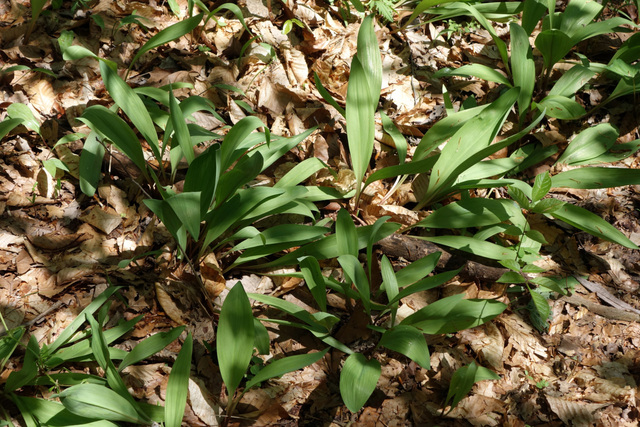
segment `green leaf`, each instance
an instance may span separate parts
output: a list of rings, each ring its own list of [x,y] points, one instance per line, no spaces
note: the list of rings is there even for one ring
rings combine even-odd
[[[431,370],[430,363],[430,358],[428,346],[423,333],[414,327],[406,325],[399,325],[386,331],[381,338],[379,345],[400,353],[410,358],[423,368],[427,370]]]
[[[433,237],[418,237],[421,239],[429,241],[439,245],[443,245],[451,247],[483,257],[496,260],[513,259],[515,258],[515,254],[512,248],[503,247],[496,244],[485,241],[479,240],[475,238],[466,236],[435,236]]]
[[[308,256],[301,259],[299,263],[302,274],[307,285],[319,308],[323,312],[327,310],[326,306],[327,302],[326,295],[326,287],[325,278],[322,274],[318,261],[313,257]]]
[[[405,287],[389,302],[388,306],[393,306],[398,301],[410,295],[437,287],[453,279],[461,270],[457,269],[425,278]]]
[[[562,207],[563,203],[559,200],[551,198],[541,200],[533,205],[529,208],[532,212],[537,213],[544,214],[551,213]]]
[[[188,333],[169,375],[166,393],[164,415],[166,427],[181,427],[187,400],[189,380],[191,371],[191,363],[193,347],[193,339],[191,333]]]
[[[552,68],[558,61],[566,56],[574,45],[574,41],[565,33],[557,29],[549,29],[539,33],[535,41],[535,45],[542,54],[544,61],[544,67],[548,70]]]
[[[517,102],[520,119],[523,119],[530,105],[533,92],[536,81],[535,63],[534,63],[532,50],[529,41],[528,33],[519,25],[515,23],[510,23],[511,45],[511,68],[514,82],[514,86],[520,87],[520,91]]]
[[[618,132],[611,124],[603,123],[586,129],[581,132],[572,139],[569,145],[557,161],[556,164],[565,164],[572,165],[594,159],[606,152],[613,147],[618,137]]]
[[[470,392],[474,384],[480,381],[487,380],[497,380],[501,379],[498,375],[488,369],[477,365],[474,361],[471,364],[460,368],[452,375],[449,390],[444,404],[451,404],[451,409],[455,408],[460,401]]]
[[[170,93],[170,117],[174,130],[173,137],[185,158],[189,166],[192,163],[195,157],[188,128],[184,119],[183,113],[178,102],[175,97],[172,90]],[[177,169],[177,164],[172,164],[172,170]]]
[[[255,130],[261,127],[265,127],[265,132],[269,132],[263,122],[255,116],[250,116],[242,119],[232,127],[223,140],[221,148],[221,170],[225,171],[249,148],[255,143],[247,144],[248,136]]]
[[[192,31],[202,21],[203,14],[199,14],[185,20],[172,25],[157,33],[156,35],[152,37],[139,49],[129,65],[129,69],[131,69],[134,63],[143,55],[147,52],[155,48],[177,39]]]
[[[369,314],[371,309],[370,298],[370,287],[369,282],[363,267],[362,266],[356,256],[349,254],[345,254],[337,257],[338,261],[342,267],[345,275],[348,277],[355,286],[361,299],[365,311]]]
[[[4,369],[4,367],[12,355],[19,343],[25,331],[25,327],[20,326],[10,330],[5,333],[7,334],[0,338],[0,370]]]
[[[272,362],[259,371],[246,385],[246,390],[266,380],[284,375],[284,374],[298,370],[317,362],[328,352],[329,348],[322,351],[286,357]]]
[[[360,195],[360,186],[369,164],[373,150],[375,124],[374,119],[375,109],[377,105],[371,97],[370,82],[365,70],[356,54],[352,61],[346,100],[346,115],[348,143],[352,166],[356,176],[357,194]]]
[[[158,138],[155,127],[147,109],[141,99],[129,86],[125,81],[120,78],[117,72],[101,60],[100,68],[104,84],[113,100],[124,112],[131,121],[135,127],[149,144],[155,157],[158,161],[162,160],[159,149]],[[112,140],[117,147],[119,142]],[[126,123],[124,126],[129,127]]]
[[[15,118],[13,119],[6,119],[1,122],[0,123],[0,140],[6,136],[9,132],[22,123],[23,123],[23,119],[21,118]]]
[[[181,223],[196,241],[199,237],[200,231],[200,224],[202,220],[200,213],[200,209],[201,205],[199,192],[183,192],[170,197],[166,201],[173,210]]]
[[[551,96],[558,95],[556,96],[573,97],[596,73],[596,72],[587,67],[580,65],[575,65],[561,76],[547,95]]]
[[[274,186],[277,188],[283,188],[297,185],[301,183],[318,171],[328,167],[322,161],[315,157],[309,157],[296,165],[283,176]]]
[[[180,326],[169,331],[157,333],[143,340],[134,347],[121,362],[117,369],[121,371],[128,366],[135,364],[159,352],[176,339],[177,339],[185,328],[184,326]]]
[[[529,289],[532,301],[537,312],[541,320],[546,323],[551,313],[551,309],[548,302],[546,298],[536,291]]]
[[[200,216],[204,217],[214,200],[215,193],[220,177],[221,172],[219,144],[215,144],[208,149],[193,160],[187,171],[185,178],[183,192],[200,192]]]
[[[384,131],[391,136],[395,147],[398,154],[399,163],[403,165],[406,159],[408,146],[406,140],[402,134],[398,129],[390,118],[383,112],[380,113]]]
[[[4,391],[7,392],[14,391],[22,387],[32,381],[38,374],[38,367],[37,362],[40,357],[40,348],[35,335],[31,335],[27,346],[22,368],[20,371],[14,371],[9,374],[4,387]]]
[[[439,259],[442,254],[441,252],[435,252],[417,260],[395,273],[395,276],[398,283],[398,287],[402,288],[414,283],[432,273],[436,266]]]
[[[519,273],[515,271],[508,271],[503,274],[497,281],[499,283],[506,283],[513,284],[526,283],[527,280]]]
[[[566,295],[567,293],[558,283],[550,278],[546,277],[536,277],[532,279],[531,278],[531,282],[536,284],[541,287],[545,288],[550,291],[558,293],[562,295]],[[548,313],[547,316],[541,318],[546,319],[550,316]],[[541,314],[544,312],[539,310]]]
[[[548,172],[545,172],[536,176],[532,190],[532,202],[537,202],[547,195],[551,188],[552,182]]]
[[[85,140],[79,162],[79,181],[81,191],[87,196],[92,197],[96,192],[102,173],[102,164],[105,153],[105,149],[103,145],[98,139],[98,135],[96,131],[91,131]]]
[[[349,213],[346,209],[342,209],[337,213],[336,226],[337,250],[339,255],[343,255],[347,254],[357,256],[359,250],[355,224],[353,222]]]
[[[597,167],[584,167],[560,173],[552,177],[552,183],[554,188],[594,189],[600,188],[609,188],[628,185],[640,185],[640,170],[634,169]]]
[[[100,105],[95,105],[86,109],[83,114],[79,119],[91,127],[91,129],[106,137],[140,169],[145,176],[147,176],[146,163],[140,143],[136,135],[127,123],[110,110]]]
[[[614,242],[631,249],[640,249],[617,229],[597,215],[592,213],[587,210],[571,204],[565,203],[562,207],[554,211],[550,215],[567,223],[579,229],[586,231],[591,234],[602,239]]]
[[[399,292],[398,283],[393,267],[386,255],[383,255],[380,264],[381,275],[382,275],[384,289],[386,293],[388,301],[392,302]],[[394,325],[395,323],[395,317],[398,305],[397,302],[389,305],[392,307],[392,320],[391,324]]]
[[[416,226],[431,228],[461,228],[480,227],[508,221],[513,215],[513,211],[518,208],[510,200],[500,199],[470,198],[451,203],[443,207],[438,209],[423,220],[417,223]]]
[[[97,417],[82,417],[74,414],[67,410],[61,403],[54,401],[29,397],[19,396],[12,393],[9,397],[18,407],[27,424],[28,427],[36,427],[43,425],[54,427],[57,426],[63,427],[74,426],[99,427],[118,427],[118,424],[104,420],[98,420]],[[31,424],[27,421],[29,418],[32,422]]]
[[[7,116],[11,119],[17,119],[21,121],[19,122],[29,129],[34,131],[40,134],[40,125],[34,115],[30,108],[25,104],[15,102],[10,105],[6,108]],[[14,122],[8,122],[11,123],[16,123]]]
[[[526,195],[521,189],[511,185],[506,188],[508,188],[508,193],[518,204],[521,208],[525,209],[529,209],[530,205],[529,199]]]
[[[483,64],[467,64],[455,69],[445,68],[439,70],[432,76],[435,78],[439,78],[445,76],[451,76],[474,77],[506,85],[506,86],[511,87],[513,86],[504,75],[498,71]]]
[[[457,332],[461,330],[475,327],[483,324],[491,320],[503,312],[508,307],[503,303],[495,300],[463,299],[464,294],[457,294],[439,300],[421,309],[403,320],[400,325],[410,325],[422,330],[426,334],[444,334]]]
[[[376,359],[367,360],[365,356],[359,353],[354,353],[347,358],[342,368],[340,376],[340,392],[343,400],[348,409],[352,412],[358,412],[364,405],[375,389],[376,385],[381,373],[380,363]]]
[[[106,387],[94,384],[80,384],[69,388],[60,393],[59,396],[65,408],[76,415],[92,419],[127,422],[130,423],[145,424],[149,421],[140,417],[136,411],[135,407],[126,399],[114,391]]]
[[[223,304],[218,324],[216,348],[221,375],[228,392],[229,399],[233,398],[236,390],[247,370],[253,353],[255,335],[252,312],[248,297],[241,283],[237,282],[229,292]]]
[[[571,120],[580,118],[586,114],[586,110],[580,104],[573,100],[563,96],[553,95],[549,95],[537,103],[537,108],[541,111],[546,110],[546,115],[550,117],[565,120]]]
[[[270,339],[268,331],[262,322],[259,319],[255,318],[253,320],[255,337],[254,344],[259,354],[268,355],[270,352]]]

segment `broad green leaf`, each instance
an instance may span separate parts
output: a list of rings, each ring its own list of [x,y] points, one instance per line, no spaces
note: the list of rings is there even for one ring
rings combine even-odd
[[[335,234],[337,239],[337,250],[339,255],[349,254],[357,257],[359,251],[357,234],[355,225],[353,222],[349,213],[346,209],[341,209],[337,214]]]
[[[219,144],[215,144],[194,159],[187,171],[185,178],[183,192],[200,192],[200,214],[203,218],[213,203],[215,193],[221,172]]]
[[[232,127],[223,140],[221,148],[221,170],[225,171],[249,148],[254,144],[248,145],[246,143],[247,139],[253,131],[261,127],[265,127],[266,133],[268,130],[260,119],[254,116],[250,116],[242,119]]]
[[[105,153],[105,148],[98,139],[98,135],[96,131],[91,131],[85,140],[79,162],[79,180],[81,191],[87,196],[92,197],[97,189],[102,173],[102,164]]]
[[[113,100],[124,112],[131,121],[135,127],[149,144],[156,159],[161,161],[157,134],[152,120],[142,100],[118,74],[118,73],[101,60],[100,65],[100,69],[105,86]],[[113,142],[118,146],[118,140]]]
[[[1,122],[0,123],[0,140],[6,136],[9,132],[22,123],[23,123],[23,119],[21,118],[15,118],[13,119],[6,119]]]
[[[424,278],[434,270],[442,254],[441,252],[435,252],[413,262],[399,271],[395,273],[395,275],[399,288],[403,288]]]
[[[531,34],[539,22],[547,8],[547,6],[544,2],[544,0],[526,0],[523,2],[522,21],[521,19],[523,29],[526,31],[527,35],[531,35]]]
[[[246,385],[246,390],[266,380],[284,375],[284,374],[298,370],[317,362],[328,352],[329,348],[322,351],[286,357],[272,362],[258,372]]]
[[[525,209],[529,209],[530,205],[529,199],[526,193],[521,189],[513,185],[509,185],[507,188],[508,193],[511,197],[521,208]],[[532,190],[530,190],[530,194],[532,194]]]
[[[86,109],[83,114],[79,119],[89,126],[93,130],[106,137],[140,169],[145,176],[147,177],[146,164],[141,145],[136,135],[126,122],[108,109],[100,105],[95,105]]]
[[[391,136],[395,146],[398,155],[399,163],[402,164],[405,162],[408,148],[406,140],[402,134],[398,129],[390,118],[383,112],[380,113],[384,131]]]
[[[426,370],[430,370],[430,358],[428,346],[423,333],[414,327],[406,325],[398,325],[386,331],[381,337],[379,345],[402,354],[408,357]]]
[[[637,27],[635,23],[621,17],[614,17],[591,23],[576,30],[572,36],[573,43],[575,44],[599,35],[615,32],[619,27],[624,26]]]
[[[381,373],[380,363],[374,359],[369,360],[363,355],[359,353],[354,353],[347,358],[342,368],[340,376],[340,393],[345,404],[351,412],[358,412],[365,404],[375,389],[376,385]]]
[[[403,320],[400,325],[410,325],[422,330],[425,334],[441,334],[452,333],[471,328],[481,325],[491,320],[503,312],[507,307],[504,303],[494,300],[470,299],[463,299],[464,294],[457,294],[439,300],[421,309]]]
[[[540,319],[546,324],[551,312],[551,308],[546,298],[539,293],[534,290],[529,289],[529,290],[534,307],[538,314]]]
[[[346,100],[346,115],[348,143],[352,166],[356,177],[357,197],[360,193],[360,185],[368,167],[373,150],[375,125],[374,118],[376,105],[371,97],[370,81],[362,64],[356,54],[352,61]]]
[[[587,210],[571,204],[565,203],[562,207],[554,211],[550,215],[567,223],[579,229],[586,231],[591,234],[602,239],[614,242],[631,249],[640,249],[617,229],[597,215],[592,213]]]
[[[234,261],[233,266],[277,253],[295,246],[300,246],[321,238],[325,234],[329,232],[329,229],[325,227],[309,226],[300,224],[282,224],[270,228],[266,230],[258,236],[246,240],[237,245],[232,249],[235,251],[242,250],[241,255]]]
[[[563,14],[562,15],[562,20],[559,29],[570,36],[572,36],[579,30],[589,25],[600,12],[603,6],[594,1],[588,0],[571,0],[567,5]]]
[[[348,277],[355,286],[361,299],[365,311],[369,314],[371,309],[370,296],[370,288],[369,281],[363,268],[356,256],[349,254],[344,254],[337,257],[338,261],[342,267],[345,275]]]
[[[470,392],[474,384],[480,381],[487,380],[498,380],[501,378],[492,371],[481,366],[476,365],[473,361],[471,364],[460,368],[452,375],[449,389],[445,403],[451,405],[451,409],[455,408],[460,401]]]
[[[229,399],[233,398],[236,390],[247,370],[253,353],[255,333],[253,323],[253,316],[249,300],[241,283],[237,282],[229,292],[222,306],[218,325],[216,347],[221,375],[228,392]]]
[[[506,68],[507,74],[511,75],[511,71],[509,65],[509,57],[507,48],[506,44],[498,35],[492,25],[487,19],[480,11],[475,5],[469,5],[462,2],[458,5],[463,9],[465,9],[470,12],[477,21],[488,31],[494,42],[500,54],[502,61]]]
[[[176,240],[179,248],[185,248],[187,241],[187,232],[185,226],[171,206],[166,200],[146,199],[142,201],[162,222]]]
[[[127,422],[130,423],[145,424],[149,421],[140,417],[135,408],[129,401],[114,391],[106,387],[94,384],[81,384],[68,388],[59,394],[64,407],[72,413],[80,416],[92,419]]]
[[[417,18],[418,15],[422,13],[428,9],[438,5],[440,5],[451,2],[460,1],[458,0],[422,0],[414,9],[413,13],[410,17],[406,22],[403,27],[405,27]]]
[[[215,194],[215,201],[217,206],[224,203],[246,184],[257,177],[264,167],[264,158],[260,152],[253,152],[244,156],[236,163],[232,169],[221,175]]]
[[[5,384],[4,389],[5,392],[15,391],[32,381],[38,374],[38,367],[37,362],[40,357],[40,348],[35,335],[31,335],[28,343],[23,361],[23,365],[21,370],[11,372],[8,377]]]
[[[177,339],[184,329],[184,326],[180,326],[169,331],[157,333],[143,340],[134,347],[121,362],[118,367],[118,370],[121,371],[128,366],[135,364],[159,352],[176,339]]]
[[[247,296],[257,301],[274,307],[306,323],[307,324],[302,327],[313,332],[328,334],[328,330],[322,323],[317,320],[308,312],[299,306],[291,302],[273,296],[251,293]]]
[[[537,108],[541,111],[545,109],[547,116],[564,120],[570,120],[577,119],[585,115],[586,111],[579,103],[567,97],[555,95],[549,95],[537,103]]]
[[[451,247],[483,257],[496,260],[513,259],[515,258],[514,250],[511,248],[503,247],[496,244],[466,236],[436,236],[432,237],[420,237],[421,239],[429,241],[439,245],[443,245]]]
[[[573,138],[567,148],[556,162],[556,164],[565,164],[572,165],[577,162],[584,162],[596,158],[606,152],[613,147],[618,137],[618,131],[610,124],[606,123],[602,123],[584,130]]]
[[[154,36],[152,37],[139,49],[129,65],[129,69],[131,69],[134,63],[144,54],[149,51],[179,38],[191,32],[202,21],[203,14],[199,14],[185,20],[172,25],[159,32]]]
[[[372,267],[374,263],[373,258],[374,253],[373,248],[374,244],[377,243],[376,238],[380,229],[390,218],[389,216],[382,216],[376,220],[376,222],[372,225],[371,230],[370,237],[366,245],[366,261],[368,268],[367,273],[369,277],[373,277]]]
[[[513,211],[517,208],[510,200],[500,199],[470,198],[451,203],[438,209],[423,220],[414,225],[429,228],[461,228],[480,227],[508,221],[513,215]]]
[[[553,95],[568,97],[574,96],[596,73],[595,71],[587,67],[580,65],[575,65],[561,76],[547,95],[551,96],[555,96]]]
[[[391,306],[402,299],[413,294],[434,288],[444,284],[454,278],[460,271],[460,269],[455,270],[427,277],[401,289],[399,293],[389,302],[388,306]]]
[[[5,335],[0,338],[0,370],[4,369],[4,367],[12,355],[19,343],[23,335],[24,335],[25,329],[23,326],[21,326],[8,330]]]
[[[319,260],[331,258],[336,258],[337,235],[333,234],[324,238],[306,245],[270,263],[260,265],[259,268],[271,268],[276,266],[297,264],[297,260],[301,257],[306,256],[313,256]],[[362,249],[366,247],[371,238],[376,242],[392,234],[400,228],[400,224],[394,223],[384,223],[378,230],[377,235],[371,236],[372,226],[357,227],[356,230],[358,241],[358,250]]]
[[[191,363],[193,347],[193,339],[191,333],[188,333],[169,375],[167,386],[164,412],[165,426],[170,427],[181,427],[187,400],[189,380],[191,371]]]
[[[374,28],[375,15],[369,13],[363,20],[357,38],[357,55],[365,72],[368,81],[370,85],[370,97],[373,103],[372,107],[375,111],[379,99],[382,82],[382,65],[381,54]]]
[[[503,283],[516,284],[525,283],[527,282],[526,278],[519,273],[515,271],[507,271],[495,282],[499,283]]]
[[[254,345],[257,350],[259,354],[268,355],[270,352],[270,339],[268,331],[262,322],[258,319],[254,318],[254,341]]]
[[[426,194],[418,206],[423,206],[447,192],[462,171],[460,166],[484,148],[488,148],[500,129],[508,113],[518,97],[519,89],[512,88],[495,101],[485,110],[465,123],[452,137],[442,150],[441,154],[433,168]]]
[[[556,29],[549,29],[538,34],[535,41],[535,45],[542,54],[543,56],[545,69],[548,70],[568,53],[574,45],[574,41],[565,33]]]
[[[530,281],[550,291],[556,292],[562,295],[566,295],[567,294],[566,290],[561,287],[556,281],[547,277],[543,277],[535,277]],[[549,318],[547,313],[547,317],[542,317],[545,319]]]
[[[174,141],[177,141],[177,144],[180,148],[189,165],[193,162],[195,156],[188,129],[185,121],[183,117],[183,113],[178,102],[175,97],[172,90],[170,92],[170,117],[174,132],[173,137]],[[177,169],[177,164],[172,164],[172,170]]]
[[[6,108],[8,119],[15,119],[20,120],[20,124],[22,124],[29,129],[34,131],[40,134],[40,125],[34,115],[30,108],[25,104],[15,102],[10,105]],[[7,121],[10,123],[16,123],[11,121]]]
[[[545,172],[536,176],[532,190],[532,202],[537,202],[547,195],[551,188],[552,182],[548,172]]]
[[[562,201],[552,198],[550,198],[541,200],[533,205],[529,208],[532,212],[544,214],[551,213],[562,207],[563,203]]]
[[[511,45],[511,69],[513,76],[514,86],[520,87],[520,92],[517,100],[519,115],[522,121],[530,105],[533,92],[536,81],[536,74],[532,51],[527,32],[519,25],[515,23],[510,23]]]
[[[636,32],[623,43],[616,51],[612,57],[609,63],[610,65],[614,62],[619,59],[628,63],[632,63],[639,57],[640,53],[640,33]]]
[[[323,312],[327,310],[326,306],[327,302],[326,293],[326,287],[325,278],[322,274],[318,261],[313,257],[308,256],[301,259],[299,263],[301,271],[307,285],[319,308]]]
[[[198,239],[200,232],[200,224],[202,220],[200,213],[200,209],[201,205],[199,192],[185,192],[174,195],[166,200],[166,201],[173,210],[180,221],[195,240]]]
[[[296,165],[283,176],[274,186],[277,188],[283,188],[296,185],[301,183],[318,171],[327,167],[322,161],[315,157],[309,157]]]
[[[451,76],[474,77],[506,85],[507,87],[512,87],[511,83],[501,72],[482,64],[467,64],[455,69],[449,68],[444,68],[437,71],[433,76],[435,78],[439,78],[445,76]]]
[[[252,34],[250,29],[247,25],[244,18],[243,12],[237,4],[231,3],[225,3],[210,12],[208,10],[204,4],[200,0],[196,0],[196,3],[200,9],[206,11],[207,15],[203,24],[203,27],[205,27],[207,22],[210,18],[217,13],[222,10],[227,10],[233,13],[250,35]],[[242,57],[242,55],[239,56]]]
[[[380,263],[381,276],[382,275],[384,289],[386,293],[388,301],[393,301],[399,292],[398,282],[392,265],[388,258],[384,254]],[[397,303],[390,304],[392,311],[392,320],[391,324],[394,325],[396,312],[398,305]]]
[[[584,167],[560,173],[552,177],[552,187],[557,188],[592,189],[601,188],[610,188],[619,186],[634,185],[640,185],[640,170],[636,169],[597,167]]]
[[[41,425],[45,425],[51,427],[67,427],[72,426],[95,427],[117,427],[118,424],[105,420],[98,420],[96,416],[90,417],[84,417],[74,414],[69,411],[60,403],[55,401],[16,395],[11,393],[10,398],[17,405],[26,422],[28,417],[32,417],[33,424],[26,424],[30,427],[37,427]]]
[[[206,231],[206,236],[203,245],[203,249],[228,230],[237,222],[255,209],[261,204],[284,193],[284,189],[280,189],[265,187],[256,187],[240,191],[234,196],[221,206],[209,212],[205,218],[207,224]]]
[[[69,386],[86,383],[99,384],[97,385],[107,386],[107,382],[105,378],[94,375],[75,372],[63,372],[61,373],[49,373],[45,376],[40,376],[34,379],[31,384],[35,385],[58,386]]]

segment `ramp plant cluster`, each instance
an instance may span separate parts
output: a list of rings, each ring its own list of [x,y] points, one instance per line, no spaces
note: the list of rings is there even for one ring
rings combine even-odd
[[[231,268],[248,263],[259,269],[296,265],[318,311],[312,314],[278,297],[246,293],[240,282],[231,288],[217,314],[217,360],[228,395],[227,416],[231,415],[244,392],[270,379],[319,361],[333,348],[347,355],[340,370],[340,394],[349,411],[360,411],[374,391],[382,369],[376,355],[381,347],[402,354],[426,370],[431,369],[426,334],[451,334],[490,321],[509,307],[501,300],[464,299],[462,294],[446,297],[399,321],[396,316],[400,300],[412,294],[441,286],[457,275],[458,271],[434,272],[440,253],[430,255],[396,271],[387,256],[377,259],[373,250],[375,243],[401,229],[386,216],[369,226],[355,227],[357,211],[339,210],[335,222],[320,217],[317,202],[356,200],[356,207],[365,187],[378,180],[411,181],[419,209],[430,208],[433,212],[412,228],[439,231],[421,239],[496,261],[510,270],[499,281],[511,284],[530,300],[531,319],[537,328],[545,330],[550,313],[548,295],[567,292],[559,280],[541,275],[545,271],[534,265],[547,241],[527,224],[528,212],[564,222],[593,235],[633,249],[639,248],[609,223],[589,211],[549,196],[551,188],[591,189],[640,184],[640,171],[604,166],[636,153],[640,140],[618,145],[618,130],[606,123],[586,128],[575,135],[561,154],[556,147],[522,141],[547,119],[578,120],[590,114],[575,98],[597,75],[612,80],[616,87],[602,105],[635,92],[639,68],[640,37],[629,37],[607,63],[598,63],[574,50],[579,43],[601,34],[636,29],[635,22],[619,17],[600,19],[603,5],[587,0],[571,0],[562,14],[556,10],[556,1],[488,2],[483,3],[425,0],[416,5],[408,24],[416,20],[473,19],[489,32],[501,56],[502,70],[477,63],[436,72],[445,84],[457,76],[488,80],[499,84],[500,97],[490,103],[465,102],[458,112],[444,90],[447,116],[430,127],[409,159],[407,142],[389,117],[378,111],[382,79],[381,55],[375,32],[375,16],[364,14],[351,67],[345,108],[337,103],[316,76],[317,91],[343,115],[356,190],[345,194],[331,188],[304,184],[309,177],[328,166],[313,157],[300,162],[273,186],[253,186],[253,180],[316,130],[286,138],[273,135],[257,117],[245,117],[220,136],[188,120],[201,110],[221,118],[207,98],[193,96],[178,100],[173,91],[186,85],[131,88],[114,64],[73,43],[74,33],[62,32],[58,41],[65,60],[96,57],[105,86],[113,102],[110,108],[98,105],[87,108],[80,118],[92,132],[65,137],[60,143],[82,138],[84,145],[80,161],[80,189],[92,197],[100,181],[103,159],[110,145],[126,156],[140,170],[139,186],[146,196],[144,202],[174,237],[180,257],[194,267],[205,254],[231,250],[241,252]],[[41,346],[31,336],[20,371],[11,373],[1,390],[19,409],[26,425],[115,425],[119,422],[180,426],[186,401],[193,340],[188,334],[170,375],[165,408],[157,408],[132,399],[120,377],[121,371],[161,350],[183,333],[183,327],[149,337],[128,353],[112,346],[138,319],[105,330],[110,297],[119,290],[112,286],[81,313],[54,343]],[[326,345],[325,350],[274,360],[252,375],[246,375],[254,354],[269,354],[269,338],[265,324],[274,322],[302,329]],[[343,297],[351,314],[360,311],[368,318],[374,344],[367,351],[356,351],[333,336],[339,319],[327,306],[328,292]],[[129,71],[142,54],[198,29],[221,12],[232,12],[246,27],[239,7],[229,3],[211,11],[198,1],[190,3],[190,16],[152,37],[133,58]],[[494,372],[473,363],[455,372],[443,408],[456,406],[478,380],[499,378]],[[375,122],[378,112],[398,151],[399,164],[368,173],[374,145]],[[38,124],[24,105],[12,105],[0,127],[2,137],[21,124],[38,133]],[[0,361],[4,367],[26,330],[18,327],[0,338]],[[66,363],[98,362],[105,376],[59,373],[56,369]],[[544,173],[530,179],[523,172],[557,155],[555,164],[576,167],[554,175]],[[260,219],[288,214],[302,215],[308,223],[259,228]],[[54,387],[56,400],[21,396],[19,388],[34,385]],[[285,319],[256,319],[250,299],[286,313]],[[344,273],[341,279],[323,276],[320,261],[334,258]],[[505,198],[474,198],[474,189],[506,189]],[[509,45],[494,32],[494,21],[509,21]],[[394,3],[372,2],[372,9],[390,17]],[[46,3],[32,1],[34,23]],[[56,158],[43,166],[51,170],[67,168]],[[508,117],[518,124],[514,131],[502,132]],[[374,266],[379,266],[383,284],[374,286]],[[489,160],[490,156],[507,147],[509,157]],[[570,64],[560,76],[552,71],[557,63]],[[367,12],[359,1],[352,0],[356,11]],[[174,185],[179,177],[185,181],[180,190]]]

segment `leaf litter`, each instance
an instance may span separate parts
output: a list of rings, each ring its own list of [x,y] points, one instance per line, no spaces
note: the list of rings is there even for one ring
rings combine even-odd
[[[214,325],[203,297],[223,299],[227,288],[239,280],[248,292],[275,293],[312,312],[297,281],[234,272],[225,278],[217,258],[205,259],[200,267],[208,296],[195,291],[193,275],[174,258],[175,248],[164,226],[154,220],[117,160],[110,160],[104,182],[94,199],[79,195],[77,169],[78,143],[52,147],[66,132],[89,132],[77,119],[86,105],[108,103],[96,60],[63,61],[44,28],[36,28],[28,45],[21,44],[28,4],[17,1],[11,10],[0,8],[3,23],[1,52],[7,65],[25,64],[55,72],[57,79],[36,71],[13,71],[2,76],[0,107],[19,102],[29,107],[40,125],[44,140],[34,132],[9,135],[0,145],[0,271],[0,307],[8,328],[27,323],[39,342],[50,342],[109,283],[128,284],[123,301],[112,306],[113,319],[145,316],[123,347],[176,324],[186,324],[198,339],[212,342]],[[386,359],[376,393],[360,413],[352,415],[336,397],[338,384],[330,372],[343,356],[335,350],[323,361],[273,380],[245,394],[233,423],[260,425],[344,425],[354,422],[364,425],[637,425],[638,412],[636,395],[640,354],[640,323],[624,321],[588,309],[578,300],[562,297],[552,301],[550,332],[541,335],[517,312],[504,313],[493,322],[449,336],[429,336],[432,369],[428,371],[392,352],[377,355]],[[230,15],[204,29],[203,41],[212,51],[195,50],[195,40],[185,37],[141,57],[131,81],[157,86],[175,82],[190,82],[195,86],[185,94],[205,95],[235,123],[248,112],[242,102],[283,135],[294,135],[319,124],[321,131],[288,158],[295,162],[315,154],[337,171],[337,177],[323,177],[345,193],[355,185],[345,169],[344,126],[334,108],[322,102],[310,75],[315,71],[339,104],[345,103],[350,60],[355,52],[358,24],[344,25],[335,9],[310,2],[293,5],[272,3],[271,15],[262,2],[246,1],[248,27],[274,48],[275,56],[255,40],[240,59],[238,55],[248,36],[239,21]],[[404,45],[385,28],[377,30],[385,67],[381,101],[398,125],[409,125],[417,138],[444,114],[444,100],[439,83],[430,76],[436,70],[471,60],[494,65],[499,58],[484,29],[445,37],[441,23],[404,32]],[[533,224],[548,238],[546,269],[589,275],[589,281],[609,288],[612,298],[638,308],[638,253],[540,219]],[[43,19],[50,32],[76,28],[77,41],[121,64],[127,64],[151,33],[179,21],[164,8],[150,4],[102,0],[91,10],[103,18],[105,29],[79,12],[70,20],[58,10]],[[217,425],[225,399],[218,369],[204,348],[196,356],[185,421],[188,425]],[[568,190],[554,195],[572,198],[621,228],[638,244],[637,187],[604,190]],[[164,362],[174,360],[180,347],[175,343],[146,364],[124,370],[132,394],[153,404],[163,402],[169,370]],[[477,384],[470,395],[444,417],[441,408],[452,372],[476,359],[495,370],[502,379]],[[405,208],[406,197],[399,193],[380,205],[387,188],[380,184],[364,202],[364,219],[369,225],[384,214],[407,226],[420,220],[416,212]],[[425,291],[401,301],[406,316],[442,296],[463,293],[470,298],[500,298],[501,289],[468,280],[450,283],[443,292]],[[268,360],[319,346],[289,327],[274,325],[268,328],[272,341]],[[619,104],[599,119],[621,127],[622,143],[636,138],[638,124],[628,104]],[[280,7],[306,24],[304,28],[285,37],[271,18],[281,13]],[[40,175],[42,161],[55,157],[62,159],[72,170],[62,180]],[[449,90],[490,97],[494,83],[461,80]],[[544,144],[563,144],[574,130],[557,126],[534,134]],[[348,319],[340,330],[345,342],[366,342],[356,318]],[[597,291],[577,284],[573,294],[596,306],[607,301]],[[382,139],[373,153],[380,163],[397,161]],[[134,11],[143,18],[144,30],[136,25],[117,27],[116,22]],[[221,123],[207,116],[200,118],[212,130],[219,130]],[[159,247],[163,253],[156,258],[142,255]],[[593,104],[601,99],[596,87],[589,98]],[[140,256],[123,270],[117,263]],[[239,88],[242,94],[225,89],[219,83]],[[336,266],[325,266],[328,274],[340,273]],[[628,166],[637,167],[637,157],[631,157]]]

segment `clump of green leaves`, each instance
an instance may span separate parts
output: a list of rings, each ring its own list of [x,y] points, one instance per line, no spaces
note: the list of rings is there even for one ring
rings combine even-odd
[[[158,333],[142,341],[128,352],[109,345],[131,331],[142,316],[126,321],[122,321],[112,328],[105,329],[110,306],[109,299],[120,287],[110,287],[94,299],[59,336],[53,343],[40,346],[34,336],[30,336],[22,362],[22,369],[10,373],[0,393],[16,405],[27,426],[46,425],[77,425],[89,423],[105,426],[114,426],[119,422],[146,424],[154,422],[164,422],[166,426],[180,426],[186,402],[191,364],[192,338],[188,335],[176,360],[169,378],[165,408],[137,401],[131,395],[121,377],[122,369],[137,364],[160,351],[180,336],[185,327],[178,327],[166,332]],[[23,326],[8,331],[0,340],[0,370],[4,369],[7,362],[14,354],[25,331]],[[23,396],[19,390],[28,387],[52,387],[60,401]],[[72,363],[76,365],[89,362],[97,363],[105,373],[103,377],[79,372],[67,372],[61,368]],[[10,419],[5,412],[4,419]]]

